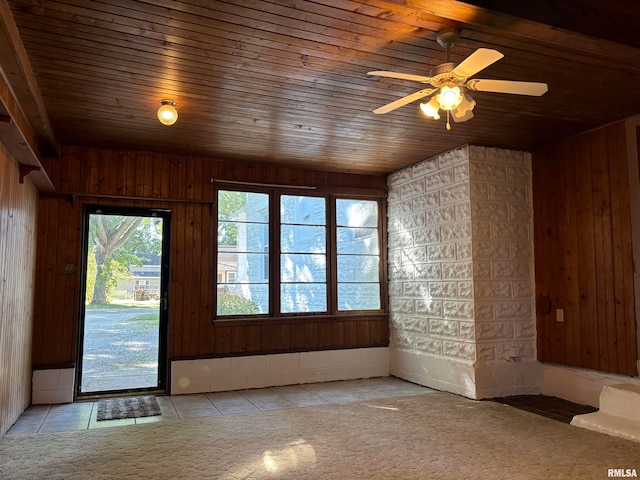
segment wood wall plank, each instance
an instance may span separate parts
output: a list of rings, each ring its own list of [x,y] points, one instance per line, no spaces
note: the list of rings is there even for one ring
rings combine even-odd
[[[38,366],[75,364],[76,360],[78,327],[78,308],[80,296],[82,215],[85,204],[97,204],[171,209],[172,215],[169,304],[168,354],[170,358],[189,358],[388,345],[388,327],[386,317],[361,318],[357,321],[343,318],[298,319],[234,322],[215,322],[214,302],[216,269],[213,264],[216,240],[214,187],[209,178],[239,182],[291,184],[316,187],[319,192],[335,191],[384,196],[385,176],[338,174],[257,163],[245,163],[228,160],[212,160],[83,147],[62,147],[62,158],[55,164],[63,173],[56,182],[57,194],[41,198],[39,224],[44,231],[38,238],[36,305],[47,305],[36,310],[33,360]],[[75,274],[64,274],[64,266],[70,263],[78,265]],[[50,321],[51,312],[55,312],[55,319]]]
[[[0,144],[0,280],[0,304],[2,308],[0,315],[0,393],[0,437],[2,437],[30,403],[32,334],[34,328],[42,328],[42,322],[36,324],[32,323],[35,307],[33,301],[33,282],[36,271],[36,232],[39,225],[37,213],[38,204],[37,200],[38,192],[29,179],[20,185],[18,164],[3,144]]]
[[[549,215],[551,211],[548,205],[550,199],[549,182],[545,181],[548,177],[548,170],[550,161],[532,161],[534,227],[534,256],[536,260],[535,269],[535,287],[537,299],[536,303],[537,331],[537,351],[539,356],[544,355],[548,356],[551,351],[550,340],[548,329],[552,308],[547,306],[547,301],[550,301],[549,276],[549,258],[547,254],[550,250],[549,246],[550,240]],[[546,149],[540,149],[537,157],[550,158],[550,152]]]
[[[634,296],[630,201],[625,129],[624,123],[618,123],[536,150],[533,155],[535,257],[536,293],[538,299],[547,295],[553,300],[550,314],[537,311],[538,355],[540,360],[628,375],[637,375],[637,331]],[[565,323],[556,322],[555,309],[565,309]]]
[[[576,183],[568,180],[564,185],[563,194],[563,203],[567,206],[563,210],[562,224],[564,228],[563,237],[562,261],[564,274],[561,279],[563,283],[564,300],[563,304],[565,321],[566,362],[571,365],[581,364],[582,360],[580,310],[578,249],[573,247],[579,244],[576,205]],[[561,154],[563,159],[562,166],[562,178],[570,179],[575,171],[577,160],[573,146],[564,145]]]
[[[582,331],[582,360],[581,365],[593,369],[599,369],[599,354],[597,314],[596,274],[594,236],[593,200],[591,168],[590,145],[588,137],[582,136],[576,141],[576,161],[584,165],[584,168],[575,169],[576,195],[576,227],[579,240],[577,247],[579,260],[580,306],[580,315]]]

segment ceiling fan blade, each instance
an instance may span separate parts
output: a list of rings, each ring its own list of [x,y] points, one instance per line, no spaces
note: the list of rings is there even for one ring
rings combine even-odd
[[[435,91],[435,89],[424,89],[404,97],[385,105],[374,110],[373,113],[378,114],[384,114],[394,110],[400,107],[422,98],[429,95]]]
[[[400,73],[396,72],[386,71],[373,71],[366,74],[373,75],[399,79],[421,82],[422,83],[428,83],[431,81],[431,77],[420,76],[418,75]]]
[[[467,78],[472,76],[499,60],[505,55],[493,49],[479,48],[454,68],[452,72],[456,77]]]
[[[466,85],[470,90],[487,92],[502,93],[536,96],[540,96],[548,91],[548,87],[546,83],[499,80],[475,79],[469,81]]]

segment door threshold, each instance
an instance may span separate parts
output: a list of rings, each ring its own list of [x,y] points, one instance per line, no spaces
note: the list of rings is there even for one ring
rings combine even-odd
[[[149,389],[151,390],[129,391],[112,391],[101,393],[93,393],[78,395],[74,400],[74,402],[91,401],[112,398],[132,397],[153,395],[158,396],[164,396],[168,393],[163,389]]]

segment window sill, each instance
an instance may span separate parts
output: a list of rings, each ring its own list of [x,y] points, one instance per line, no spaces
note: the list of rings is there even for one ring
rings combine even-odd
[[[346,312],[334,314],[302,315],[284,315],[276,317],[244,317],[240,316],[236,317],[220,317],[212,319],[212,323],[226,326],[243,325],[250,323],[254,325],[264,325],[303,322],[308,321],[320,321],[325,322],[363,319],[370,318],[380,318],[388,317],[388,312],[378,311],[373,311],[369,313],[358,311],[360,312]]]

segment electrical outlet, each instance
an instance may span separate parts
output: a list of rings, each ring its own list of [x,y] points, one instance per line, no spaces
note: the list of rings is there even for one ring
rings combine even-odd
[[[564,322],[564,310],[562,309],[556,309],[556,321],[559,322]]]

